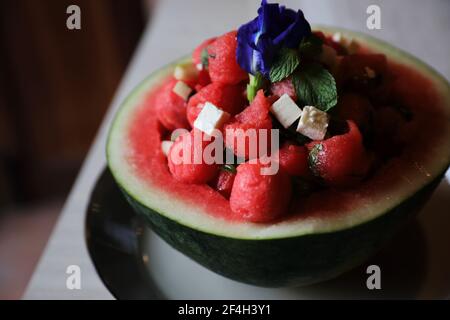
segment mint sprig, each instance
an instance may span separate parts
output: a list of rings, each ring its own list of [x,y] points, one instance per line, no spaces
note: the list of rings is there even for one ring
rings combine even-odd
[[[292,79],[295,90],[299,100],[302,104],[314,106],[323,111],[327,112],[337,104],[337,91],[335,79],[328,70],[321,65],[316,63],[312,63],[301,67],[293,74]]]
[[[264,88],[265,81],[264,76],[260,73],[256,73],[256,75],[249,74],[250,81],[246,88],[247,90],[247,97],[250,103],[251,102],[252,102],[255,97],[257,93],[260,89]]]
[[[296,50],[286,48],[282,48],[278,53],[275,59],[275,61],[271,67],[269,76],[272,83],[280,81],[286,78],[292,74],[298,66],[300,62],[298,55]]]
[[[309,167],[312,172],[315,176],[320,176],[320,173],[317,168],[317,165],[319,161],[318,159],[319,155],[323,150],[323,145],[320,143],[319,143],[315,145],[314,146],[311,150],[308,156],[308,161]]]
[[[201,62],[203,69],[209,68],[208,67],[209,63],[208,58],[209,60],[209,55],[207,47],[206,47],[202,49],[201,54]]]
[[[235,174],[237,173],[236,165],[232,164],[225,164],[219,168],[222,170],[233,174]]]

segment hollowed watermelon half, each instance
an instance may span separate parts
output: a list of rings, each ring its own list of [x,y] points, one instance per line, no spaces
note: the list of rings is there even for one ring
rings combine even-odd
[[[369,50],[386,54],[391,68],[399,78],[396,92],[415,115],[411,123],[411,137],[402,153],[381,166],[370,179],[351,189],[327,189],[302,199],[295,212],[288,212],[285,219],[266,224],[239,221],[232,217],[228,200],[207,185],[187,185],[174,180],[167,167],[167,161],[160,148],[163,131],[155,115],[154,94],[172,72],[175,64],[169,65],[151,75],[133,91],[120,108],[110,130],[107,146],[107,157],[110,170],[134,210],[145,218],[152,229],[172,246],[207,268],[232,279],[255,285],[271,287],[305,285],[332,278],[360,264],[377,251],[405,220],[419,210],[441,179],[450,162],[450,86],[444,78],[420,61],[388,44],[362,34],[341,30],[323,28],[326,33],[339,32],[358,41]]]

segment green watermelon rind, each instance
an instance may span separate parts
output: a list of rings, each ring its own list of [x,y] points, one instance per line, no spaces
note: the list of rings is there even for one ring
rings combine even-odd
[[[278,239],[253,240],[229,238],[193,229],[168,218],[161,214],[141,204],[123,190],[126,198],[135,211],[143,217],[153,230],[170,245],[205,267],[219,274],[231,279],[253,285],[267,287],[303,286],[331,279],[349,270],[362,263],[375,253],[395,232],[404,222],[415,215],[423,206],[440,181],[441,177],[437,177],[435,181],[422,189],[411,198],[380,217],[352,228],[334,232]]]
[[[363,262],[381,247],[408,217],[413,216],[423,205],[441,180],[450,162],[449,155],[441,163],[440,167],[434,170],[433,176],[427,183],[392,207],[386,209],[374,216],[349,223],[327,225],[319,230],[309,230],[296,234],[291,232],[248,235],[240,231],[235,233],[225,230],[209,228],[209,225],[196,224],[171,215],[158,207],[157,202],[153,203],[153,209],[148,204],[149,200],[136,195],[130,188],[136,178],[123,175],[118,168],[114,153],[114,140],[123,128],[118,123],[127,107],[138,103],[145,93],[173,70],[176,62],[151,75],[131,93],[117,114],[108,137],[107,148],[108,164],[115,179],[135,211],[143,216],[154,231],[172,246],[207,268],[229,278],[254,285],[270,287],[305,285],[332,278]],[[379,51],[426,74],[439,86],[446,103],[450,108],[450,85],[442,76],[419,60],[400,50],[380,40],[361,34],[341,29],[326,27],[317,28],[326,32],[340,32],[345,36],[350,36]]]

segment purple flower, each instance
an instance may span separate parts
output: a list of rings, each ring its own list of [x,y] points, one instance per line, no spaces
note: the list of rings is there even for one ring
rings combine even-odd
[[[301,10],[295,11],[276,4],[268,4],[266,0],[262,0],[261,6],[258,10],[258,16],[253,20],[241,26],[238,31],[237,36],[238,45],[236,54],[239,65],[249,73],[255,75],[258,71],[268,78],[271,65],[278,50],[283,47],[293,48],[297,48],[303,38],[311,33],[311,28],[308,22],[305,18]]]

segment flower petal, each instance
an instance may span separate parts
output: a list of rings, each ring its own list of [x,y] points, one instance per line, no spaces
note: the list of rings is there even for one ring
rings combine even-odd
[[[243,25],[238,29],[237,38],[238,43],[236,52],[237,60],[242,69],[246,70],[248,73],[252,73],[252,75],[254,71],[252,67],[253,63],[253,52],[256,48],[256,44],[254,43],[254,39],[259,29],[259,22],[257,17],[255,19],[244,25]]]
[[[241,67],[248,72],[254,75],[260,71],[266,78],[269,74],[272,63],[277,51],[283,47],[294,48],[298,47],[302,39],[311,33],[311,27],[304,17],[302,10],[295,11],[275,3],[269,4],[266,0],[262,0],[261,6],[258,10],[258,17],[240,27],[237,34],[238,40],[238,47],[236,53],[238,62]]]

